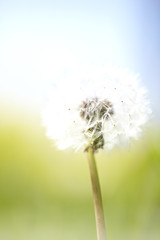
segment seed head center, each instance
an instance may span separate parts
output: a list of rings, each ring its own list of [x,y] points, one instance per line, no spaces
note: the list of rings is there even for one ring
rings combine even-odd
[[[104,122],[110,118],[114,113],[112,105],[108,100],[104,99],[102,100],[97,98],[94,98],[90,99],[86,99],[85,102],[84,100],[80,106],[80,117],[86,121],[87,125],[87,127],[85,131],[84,130],[84,135],[88,138],[90,143],[88,147],[87,145],[86,152],[90,145],[94,150],[95,151],[99,149],[99,148],[103,148],[104,144],[103,129]]]

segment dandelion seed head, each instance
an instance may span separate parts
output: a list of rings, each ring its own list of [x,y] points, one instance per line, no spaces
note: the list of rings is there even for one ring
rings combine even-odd
[[[147,98],[147,92],[140,84],[139,76],[130,73],[125,69],[109,66],[88,70],[79,76],[77,81],[75,73],[74,81],[72,81],[73,77],[69,78],[66,77],[51,93],[48,103],[42,114],[43,118],[43,122],[46,127],[47,135],[54,140],[60,149],[73,148],[77,150],[87,151],[88,147],[91,146],[96,151],[101,148],[109,150],[116,146],[128,144],[132,139],[138,139],[141,135],[144,124],[148,121],[151,111],[149,102]]]

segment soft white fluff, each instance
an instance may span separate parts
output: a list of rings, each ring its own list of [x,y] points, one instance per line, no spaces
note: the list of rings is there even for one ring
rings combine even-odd
[[[100,101],[107,100],[112,104],[114,113],[106,119],[101,119],[103,122],[103,126],[101,130],[104,140],[104,149],[110,149],[115,146],[127,144],[129,143],[131,139],[137,139],[140,135],[142,130],[142,126],[146,123],[151,112],[149,105],[149,102],[146,96],[146,90],[140,86],[138,75],[131,74],[127,70],[109,66],[101,67],[94,69],[88,70],[82,74],[78,72],[60,82],[53,90],[50,95],[48,103],[42,114],[44,124],[47,130],[47,136],[54,139],[59,149],[73,148],[77,150],[85,150],[89,140],[84,133],[88,131],[89,127],[89,123],[80,117],[80,107],[83,101],[97,97]]]

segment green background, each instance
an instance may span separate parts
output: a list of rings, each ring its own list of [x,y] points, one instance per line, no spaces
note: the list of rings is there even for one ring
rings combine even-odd
[[[86,153],[76,153],[71,150],[65,151],[60,151],[55,147],[53,142],[45,136],[45,129],[42,125],[39,112],[28,110],[25,108],[10,108],[7,106],[1,106],[0,135],[0,239],[5,240],[61,240],[65,239],[74,240],[96,240],[96,234],[92,194]],[[160,130],[158,126],[151,124],[140,140],[131,144],[130,148],[125,150],[119,149],[109,152],[102,151],[96,154],[97,164],[100,180],[103,199],[108,239],[113,240],[154,240],[158,240],[160,233],[159,225],[160,221],[160,150],[159,146],[160,138]]]

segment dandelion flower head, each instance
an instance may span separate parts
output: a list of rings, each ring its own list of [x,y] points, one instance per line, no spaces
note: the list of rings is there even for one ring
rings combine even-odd
[[[129,73],[126,69],[121,69],[117,67],[106,66],[88,70],[82,74],[78,73],[74,74],[60,82],[51,92],[48,103],[42,114],[43,118],[43,122],[47,130],[47,135],[55,141],[59,149],[74,148],[72,149],[86,151],[91,146],[96,151],[101,148],[109,150],[116,146],[128,144],[132,139],[137,139],[141,134],[143,125],[148,121],[151,112],[145,89],[140,86],[139,76],[134,74]]]

